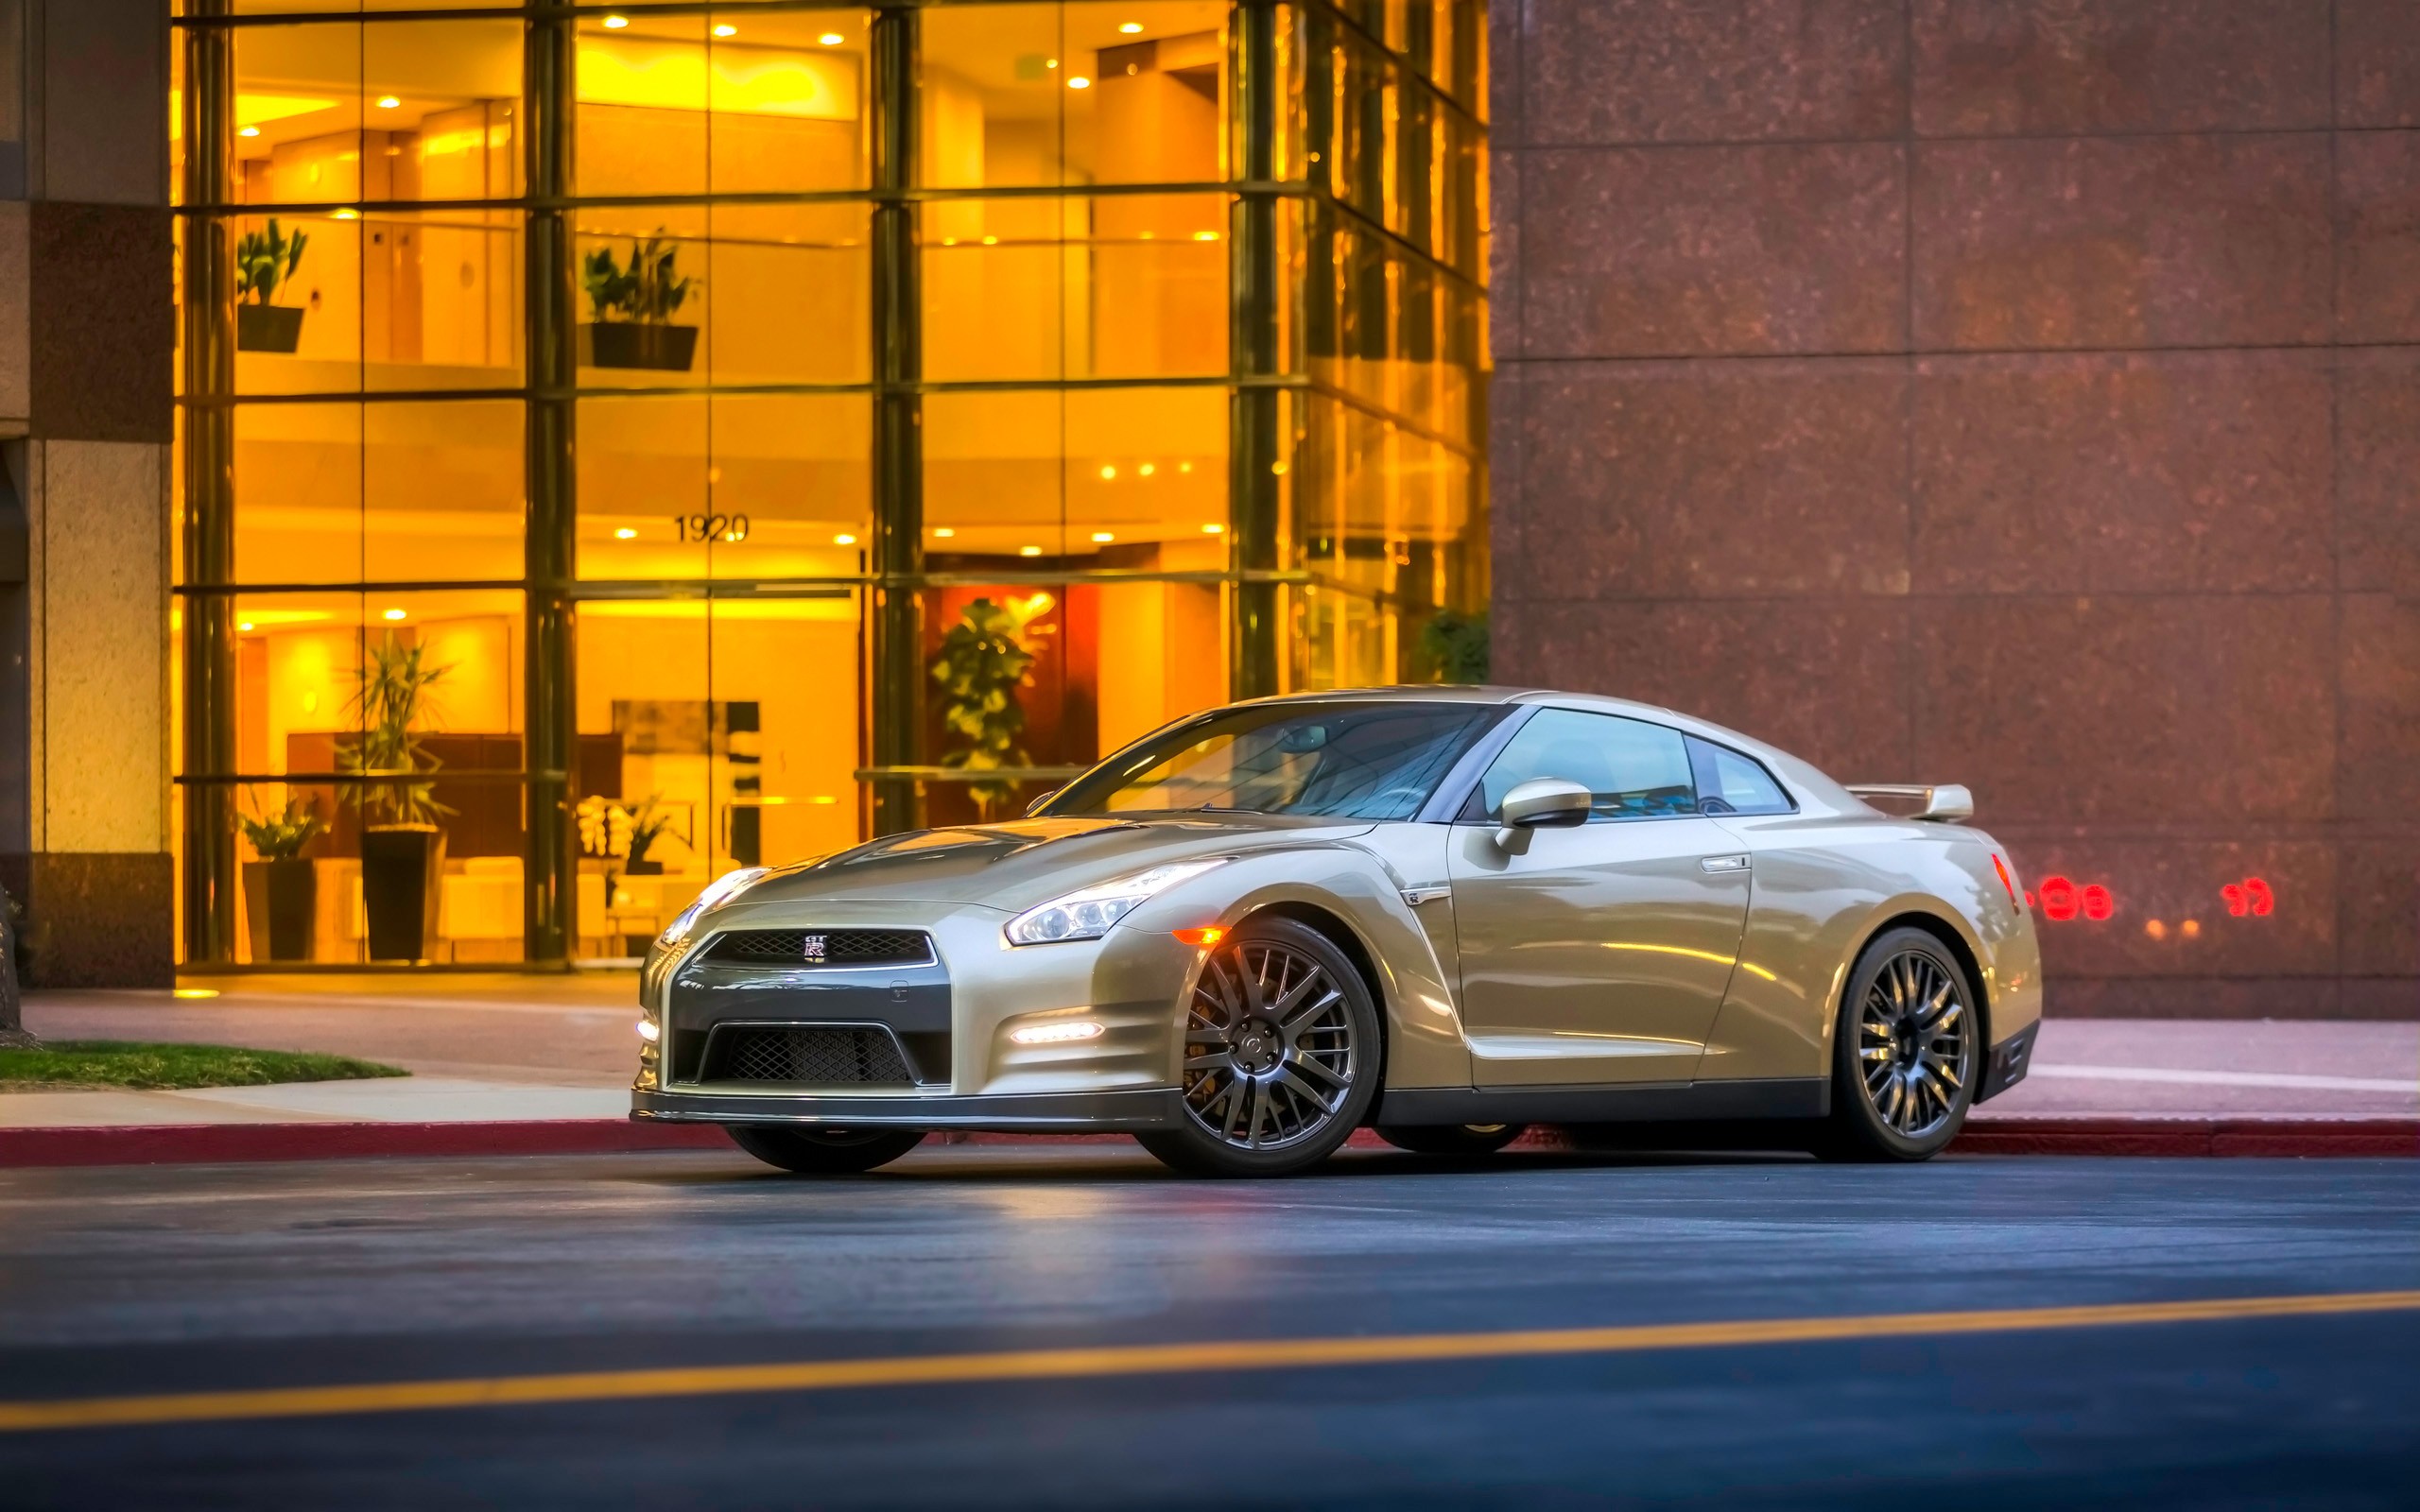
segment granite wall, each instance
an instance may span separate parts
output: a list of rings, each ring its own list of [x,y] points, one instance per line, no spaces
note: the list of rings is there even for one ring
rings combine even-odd
[[[1770,737],[1849,781],[1963,781],[2030,885],[2056,876],[2110,889],[2111,917],[2042,919],[2054,1014],[2420,1018],[2420,3],[2390,0],[1500,0],[1492,9],[1495,408],[1492,438],[1497,677],[1662,701]]]

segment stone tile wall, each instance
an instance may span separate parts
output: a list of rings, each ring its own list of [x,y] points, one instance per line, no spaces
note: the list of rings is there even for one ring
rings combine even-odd
[[[2394,0],[1501,0],[1492,8],[1495,380],[1492,443],[1497,677],[1660,700],[1768,736],[1851,781],[1964,781],[2028,881],[2059,874],[2114,891],[2113,919],[2044,924],[2054,1014],[2420,1017],[2420,5]],[[2221,889],[2255,876],[2270,884],[2271,914],[2232,916]]]

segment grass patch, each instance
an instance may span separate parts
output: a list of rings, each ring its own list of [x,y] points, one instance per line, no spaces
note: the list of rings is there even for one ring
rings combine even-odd
[[[409,1074],[399,1068],[335,1055],[250,1049],[217,1045],[94,1040],[47,1041],[42,1049],[0,1049],[0,1091],[97,1090],[174,1090],[399,1076]]]

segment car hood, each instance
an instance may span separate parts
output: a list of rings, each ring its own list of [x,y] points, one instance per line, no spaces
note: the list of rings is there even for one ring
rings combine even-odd
[[[822,859],[779,869],[742,895],[747,906],[821,899],[883,900],[979,903],[1013,912],[1039,904],[1062,894],[1166,862],[1347,838],[1375,828],[1370,821],[1244,814],[1189,813],[1038,818],[922,831],[877,840]]]

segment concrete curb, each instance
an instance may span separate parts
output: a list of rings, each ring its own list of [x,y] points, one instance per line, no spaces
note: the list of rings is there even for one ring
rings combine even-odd
[[[0,1169],[143,1164],[290,1161],[357,1158],[456,1158],[586,1154],[733,1148],[718,1126],[567,1118],[563,1120],[431,1123],[327,1123],[0,1128]],[[1978,1156],[2420,1158],[2420,1119],[2347,1120],[2037,1119],[1970,1123],[1950,1152]],[[973,1134],[957,1143],[1000,1144],[1126,1142],[1116,1134],[1067,1136]],[[1543,1128],[1522,1137],[1515,1148],[1569,1149],[1559,1129]],[[1387,1148],[1366,1128],[1351,1137],[1354,1148]]]

